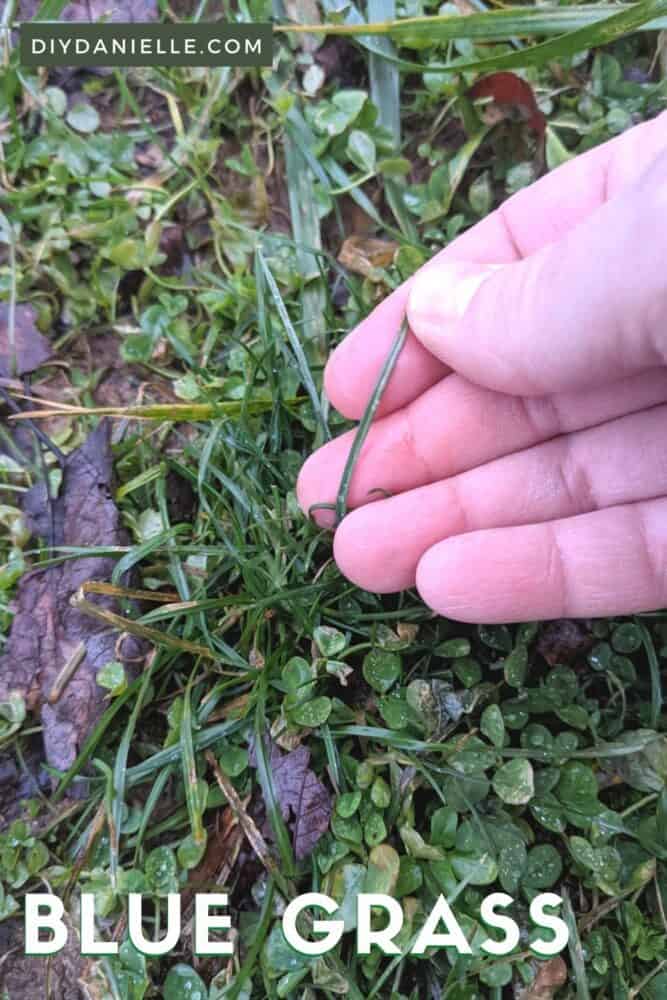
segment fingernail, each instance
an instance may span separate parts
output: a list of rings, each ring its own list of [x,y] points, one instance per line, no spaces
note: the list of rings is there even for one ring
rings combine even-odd
[[[417,337],[425,341],[443,338],[452,332],[465,313],[472,299],[480,286],[500,265],[482,266],[471,262],[450,260],[428,266],[415,276],[410,292],[407,308],[407,313],[410,326]]]
[[[297,501],[304,515],[315,522],[321,528],[334,528],[336,521],[335,513],[332,508],[335,497],[328,497],[328,487],[325,482],[326,462],[322,461],[324,455],[319,451],[311,455],[302,466],[297,479],[296,490]],[[330,503],[324,502],[330,499]]]

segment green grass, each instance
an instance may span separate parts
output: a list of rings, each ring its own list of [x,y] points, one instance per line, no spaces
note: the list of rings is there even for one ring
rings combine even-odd
[[[538,890],[567,891],[573,935],[561,998],[661,998],[667,995],[667,814],[664,685],[667,633],[663,616],[586,623],[572,663],[545,660],[548,625],[466,627],[434,617],[412,592],[386,597],[361,592],[342,579],[331,559],[330,538],[302,516],[293,493],[298,468],[314,447],[347,427],[321,393],[326,354],[355,323],[435,251],[537,175],[535,152],[520,122],[487,128],[465,95],[479,71],[521,66],[547,117],[546,170],[662,109],[666,87],[654,65],[657,37],[653,30],[621,36],[665,16],[661,2],[618,8],[592,4],[439,17],[436,3],[371,3],[367,17],[391,26],[365,33],[364,11],[348,5],[342,19],[327,2],[321,14],[339,48],[339,73],[311,92],[304,77],[314,58],[293,31],[281,35],[275,71],[143,71],[84,77],[66,86],[103,113],[103,124],[82,136],[67,121],[65,85],[7,63],[0,100],[3,134],[1,239],[0,292],[4,299],[32,303],[63,364],[36,375],[51,414],[43,428],[68,453],[95,426],[107,373],[97,367],[96,338],[112,336],[119,348],[114,370],[134,387],[132,400],[101,405],[114,417],[116,496],[131,542],[115,549],[114,592],[144,591],[138,606],[126,602],[110,625],[148,639],[153,650],[146,670],[116,687],[71,770],[56,777],[54,794],[21,807],[35,831],[17,825],[0,831],[0,919],[20,913],[23,894],[47,883],[74,903],[80,890],[97,893],[100,935],[121,935],[128,891],[140,889],[154,897],[147,934],[164,922],[166,892],[211,888],[222,871],[241,945],[233,965],[193,957],[188,939],[170,959],[145,961],[129,949],[102,964],[100,996],[176,998],[204,982],[210,998],[335,997],[497,999],[530,982],[538,970],[527,944],[502,963],[482,956],[356,957],[349,932],[333,954],[313,964],[286,949],[276,917],[289,895],[318,888],[349,905],[355,888],[395,893],[404,903],[407,945],[439,892],[454,900],[467,933],[479,943],[478,909],[481,896],[501,888],[516,896],[527,935],[526,904]],[[297,859],[264,738],[269,732],[284,752],[303,744],[336,805],[328,830],[311,856]],[[2,465],[0,625],[7,636],[22,571],[82,553],[34,547],[21,530],[20,497],[40,471]],[[364,222],[396,245],[391,265],[361,278],[335,261],[342,242]],[[35,720],[15,706],[0,706],[0,748],[21,766],[35,736]],[[511,774],[531,775],[535,794],[520,806],[507,801]],[[243,833],[234,859],[232,836],[216,860],[217,831],[240,816]],[[242,19],[271,16],[261,3],[240,5]],[[336,514],[344,515],[351,464],[341,484]],[[165,250],[169,228],[177,228],[175,256]],[[89,797],[70,797],[85,777]],[[402,341],[399,330],[385,377]],[[84,592],[78,606],[96,609]]]

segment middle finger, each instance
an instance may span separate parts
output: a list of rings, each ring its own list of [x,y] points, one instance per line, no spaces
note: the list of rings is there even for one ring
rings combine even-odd
[[[530,524],[559,519],[667,494],[667,461],[664,436],[667,405],[662,405],[585,430],[562,436],[482,465],[463,473],[353,511],[341,523],[334,540],[334,557],[342,572],[357,585],[374,592],[395,592],[414,584],[418,562],[425,551],[446,538],[473,531]]]
[[[542,398],[520,398],[477,386],[456,374],[450,374],[407,406],[373,423],[354,469],[347,503],[353,509],[387,494],[401,493],[454,475],[557,436],[593,426],[667,401],[667,370],[656,369],[584,392],[564,393]],[[300,505],[306,514],[313,504],[334,502],[355,432],[351,431],[324,445],[306,462],[300,474],[297,489]],[[333,524],[333,515],[319,510],[316,520],[324,526]]]

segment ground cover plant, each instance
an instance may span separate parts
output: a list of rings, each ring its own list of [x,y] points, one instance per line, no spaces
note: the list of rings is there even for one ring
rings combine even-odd
[[[367,7],[305,0],[227,4],[118,5],[126,18],[275,20],[282,29],[272,70],[29,71],[19,65],[9,28],[36,8],[9,0],[4,9],[0,136],[0,395],[0,989],[5,997],[211,998],[310,997],[577,1000],[667,997],[667,715],[664,704],[667,623],[660,613],[625,619],[472,627],[435,618],[412,592],[385,598],[354,589],[336,572],[328,537],[300,514],[293,491],[298,468],[313,447],[347,427],[321,394],[326,354],[359,319],[434,252],[536,177],[664,108],[666,3],[493,7],[482,3],[370,0]],[[447,895],[474,947],[474,955],[356,956],[353,901],[359,891],[392,893],[403,905],[405,951],[438,894]],[[119,956],[96,960],[79,956],[75,941],[49,962],[22,956],[20,917],[25,893],[50,890],[63,897],[76,927],[80,892],[95,892],[98,935],[121,943]],[[291,896],[315,889],[338,899],[347,930],[335,952],[317,960],[297,954],[283,938],[279,918]],[[237,948],[229,961],[193,955],[191,933],[194,892],[228,891]],[[168,892],[182,892],[185,932],[173,955],[147,960],[126,940],[128,892],[146,894],[145,934],[160,937]],[[563,956],[540,962],[530,951],[529,902],[549,889],[562,894],[572,941]],[[497,889],[513,895],[524,934],[516,951],[503,960],[481,954],[480,900]],[[102,6],[46,1],[41,16],[99,17]]]

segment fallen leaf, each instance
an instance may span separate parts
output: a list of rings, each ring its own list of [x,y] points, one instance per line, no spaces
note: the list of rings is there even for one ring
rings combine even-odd
[[[199,865],[190,871],[189,881],[192,886],[215,883],[219,885],[228,884],[230,874],[237,860],[243,838],[243,831],[232,809],[227,805],[217,813],[216,826],[209,834],[205,853]],[[192,905],[185,905],[188,920],[191,914]],[[192,904],[195,892],[189,892],[188,903]]]
[[[341,76],[345,66],[346,60],[349,56],[349,48],[346,44],[344,38],[333,36],[324,40],[322,45],[317,51],[314,58],[317,65],[321,68],[325,75],[325,79],[330,81]]]
[[[283,818],[287,820],[291,811],[293,819],[292,828],[294,849],[296,858],[301,859],[311,853],[320,838],[328,829],[332,808],[331,797],[328,791],[309,767],[310,751],[303,745],[283,756],[276,748],[271,757],[271,764],[279,801]]]
[[[156,20],[158,15],[157,0],[71,0],[63,9],[59,16],[59,20],[71,22],[95,22],[102,19],[114,22],[146,22]],[[36,15],[42,0],[20,0],[16,20],[20,22],[32,19]]]
[[[8,378],[29,373],[35,370],[52,357],[51,343],[36,328],[34,308],[28,304],[17,304],[15,308],[13,343],[10,337],[10,309],[8,303],[0,303],[0,376]]]
[[[163,166],[165,157],[162,147],[155,143],[148,143],[142,148],[138,148],[135,154],[135,161],[141,166],[155,170]]]
[[[78,979],[83,969],[84,960],[79,953],[78,936],[67,914],[64,919],[68,925],[68,941],[62,950],[48,960],[38,956],[31,957],[24,954],[25,940],[23,920],[11,920],[0,922],[0,995],[16,1000],[31,1000],[35,997],[48,997],[52,1000],[80,1000],[81,996]]]
[[[560,619],[548,623],[541,628],[537,643],[538,651],[550,666],[571,662],[576,656],[590,648],[595,640],[592,633],[578,622],[566,619]]]
[[[13,691],[21,692],[29,708],[40,712],[47,761],[56,769],[67,770],[103,708],[105,691],[96,684],[96,674],[108,661],[120,659],[128,665],[128,673],[145,647],[130,636],[117,648],[118,634],[70,605],[70,598],[88,580],[109,580],[115,562],[112,558],[97,556],[77,558],[24,575],[19,582],[15,613],[5,653],[0,659],[0,700]],[[45,484],[39,483],[27,492],[23,507],[35,532],[61,546],[118,546],[126,541],[112,494],[112,462],[108,424],[104,421],[66,461],[59,496],[48,504]],[[108,610],[116,608],[114,599],[101,594],[92,599]],[[69,664],[74,671],[68,683],[62,682],[63,669]]]
[[[555,993],[567,982],[567,965],[561,956],[555,956],[547,961],[531,963],[538,969],[534,980],[528,987],[520,986],[514,990],[515,1000],[553,1000]]]
[[[415,641],[419,632],[419,625],[408,623],[399,622],[396,627],[396,631],[399,638],[401,641],[411,644]]]
[[[470,89],[468,93],[471,98],[476,99],[487,97],[492,98],[492,104],[482,115],[490,124],[507,117],[514,112],[518,112],[529,128],[542,137],[546,128],[546,118],[539,108],[532,87],[527,82],[514,73],[505,71],[493,73],[478,80]]]
[[[185,247],[184,228],[180,225],[168,225],[163,228],[160,235],[159,244],[159,251],[164,254],[166,258],[162,266],[170,270],[177,270],[181,264]]]
[[[259,829],[254,819],[247,811],[246,804],[237,793],[231,781],[219,766],[213,753],[209,751],[206,755],[208,761],[213,771],[219,786],[224,795],[246,838],[256,855],[270,874],[275,874],[277,870],[276,862],[269,849],[263,834]]]
[[[23,766],[19,766],[13,753],[9,751],[0,754],[0,829],[4,829],[7,825],[22,814],[24,799],[36,797],[42,792],[48,792],[49,781],[43,768],[41,754],[32,741],[24,755]]]
[[[295,855],[298,860],[309,855],[328,828],[332,809],[331,795],[309,766],[311,752],[303,745],[283,755],[276,746],[271,745],[270,766],[273,776],[276,794],[283,818],[291,828]],[[251,761],[256,767],[256,759],[252,754]]]
[[[387,267],[391,264],[398,246],[396,242],[363,236],[351,236],[344,241],[338,256],[338,261],[351,272],[367,277],[372,276],[373,272]]]
[[[171,381],[156,375],[146,382],[146,372],[141,366],[127,363],[121,356],[122,339],[108,330],[93,336],[88,332],[68,346],[68,361],[94,378],[93,398],[97,406],[125,406],[146,403],[172,403],[176,401]],[[40,386],[32,385],[32,394],[70,402],[75,401],[71,394],[71,386],[64,381],[62,385],[54,385],[52,377],[48,386],[40,393]],[[136,432],[139,425],[129,420],[127,427]],[[117,424],[112,431],[112,442],[118,431]]]

